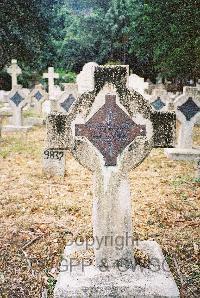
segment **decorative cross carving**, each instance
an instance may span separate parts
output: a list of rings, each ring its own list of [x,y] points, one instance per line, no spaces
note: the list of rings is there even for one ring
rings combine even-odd
[[[142,125],[137,125],[116,103],[116,95],[105,95],[105,103],[101,109],[96,113],[84,124],[80,124],[75,126],[75,136],[84,136],[100,151],[104,158],[106,166],[116,166],[117,162],[117,158],[120,153],[138,136],[146,136],[146,126]]]
[[[187,101],[183,104],[182,105],[177,107],[177,109],[183,113],[187,121],[190,121],[200,110],[200,109],[193,100],[192,97],[189,97]]]
[[[160,110],[165,106],[167,105],[162,101],[160,97],[159,96],[156,100],[151,103],[151,104],[155,109],[155,110],[159,111]]]
[[[21,74],[22,72],[21,68],[17,65],[17,61],[16,59],[12,59],[11,64],[12,65],[8,68],[7,69],[8,74],[10,74],[12,79],[12,90],[13,88],[13,87],[18,85],[17,82],[17,76]]]
[[[59,74],[58,73],[54,73],[54,67],[49,67],[48,69],[48,73],[44,73],[43,76],[43,78],[48,79],[48,84],[49,94],[49,98],[51,99],[53,98],[54,90],[54,79],[58,79],[59,78]]]

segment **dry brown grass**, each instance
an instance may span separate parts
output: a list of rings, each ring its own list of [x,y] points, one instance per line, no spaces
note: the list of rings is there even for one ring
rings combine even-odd
[[[71,155],[67,155],[67,172],[65,178],[57,178],[47,177],[42,174],[41,155],[44,142],[44,129],[35,129],[26,135],[16,134],[8,134],[3,136],[3,140],[0,144],[0,187],[1,219],[1,266],[0,271],[1,297],[19,298],[41,298],[41,292],[46,288],[50,298],[64,247],[68,238],[77,236],[88,237],[92,236],[91,215],[92,200],[91,183],[91,174],[77,163]],[[174,276],[179,286],[182,297],[199,297],[198,288],[199,277],[198,266],[199,214],[200,183],[193,178],[194,172],[194,164],[187,162],[175,162],[167,159],[164,155],[162,150],[153,150],[149,157],[134,171],[130,174],[131,188],[132,192],[134,233],[138,235],[140,239],[155,239],[162,247]],[[200,143],[199,129],[195,129],[195,141]],[[25,246],[28,242],[29,246]]]

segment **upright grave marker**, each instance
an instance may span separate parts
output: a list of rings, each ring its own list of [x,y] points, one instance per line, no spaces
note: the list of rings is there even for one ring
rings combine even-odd
[[[48,79],[48,89],[50,104],[50,109],[52,112],[56,110],[56,101],[54,91],[55,87],[54,83],[54,79],[58,79],[59,78],[59,74],[54,72],[54,67],[49,67],[48,69],[48,73],[44,73],[43,76],[44,79]]]
[[[25,131],[31,128],[31,126],[25,126],[23,122],[23,116],[22,111],[23,113],[23,109],[29,102],[29,100],[27,96],[26,97],[26,92],[19,86],[15,86],[8,95],[8,101],[11,107],[12,114],[11,125],[8,125],[3,128],[5,130],[25,130]]]
[[[140,93],[140,94],[144,96],[146,95],[147,97],[147,94],[145,94],[145,90],[148,90],[149,84],[148,82],[144,82],[144,78],[137,76],[139,75],[133,74],[129,76],[129,88],[135,91]]]
[[[28,96],[29,99],[34,108],[35,112],[41,115],[42,115],[42,106],[44,102],[48,99],[48,95],[43,86],[44,85],[38,84],[33,88]]]
[[[78,90],[79,94],[84,94],[82,93],[93,91],[94,89],[94,75],[95,67],[99,66],[98,65],[98,64],[94,62],[90,62],[85,64],[81,72],[77,75],[77,79],[76,79],[78,87]]]
[[[172,100],[169,95],[163,84],[158,84],[160,85],[156,85],[156,86],[152,91],[152,95],[149,96],[149,100],[152,107],[155,111],[157,111],[164,112],[169,111],[169,107],[172,102]]]
[[[65,90],[60,97],[57,102],[58,108],[57,106],[57,111],[59,111],[63,113],[68,113],[69,110],[73,104],[74,104],[78,97],[78,85],[73,83],[67,83],[69,84],[65,84]]]
[[[178,96],[174,103],[175,110],[177,118],[180,123],[180,127],[178,135],[178,141],[177,148],[171,149],[166,149],[165,152],[168,157],[177,160],[182,160],[195,161],[197,164],[197,178],[200,178],[200,147],[196,148],[193,148],[193,133],[194,125],[199,121],[200,117],[200,90],[196,87],[184,87],[182,95]]]
[[[12,59],[11,64],[11,66],[7,68],[7,72],[11,75],[12,81],[12,90],[15,86],[19,85],[17,83],[17,78],[22,72],[21,68],[17,65],[17,61],[16,59]]]
[[[93,227],[94,239],[102,240],[109,239],[109,241],[102,241],[100,248],[94,242],[95,265],[88,266],[83,274],[81,266],[72,272],[67,271],[66,261],[64,263],[55,290],[55,298],[76,297],[179,297],[178,289],[170,273],[163,270],[156,272],[147,268],[142,271],[129,269],[134,262],[132,241],[128,241],[120,251],[111,243],[120,237],[124,239],[132,237],[131,201],[128,173],[139,165],[148,155],[153,147],[164,147],[173,146],[175,130],[175,115],[171,113],[162,113],[154,112],[150,106],[142,96],[127,89],[127,67],[117,67],[96,67],[94,74],[94,90],[84,94],[76,101],[68,115],[54,114],[48,116],[48,140],[49,148],[60,149],[70,149],[76,159],[85,167],[93,172],[94,180]],[[164,262],[164,257],[158,245],[150,240],[137,244],[152,257],[157,258],[160,263]],[[119,270],[120,264],[129,266],[123,272]],[[109,84],[111,93],[104,96]],[[69,258],[71,250],[66,248],[65,253]],[[74,253],[79,250],[75,247]]]

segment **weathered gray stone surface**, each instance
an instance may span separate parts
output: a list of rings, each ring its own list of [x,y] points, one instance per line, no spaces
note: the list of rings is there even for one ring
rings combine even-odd
[[[66,255],[61,267],[61,272],[55,289],[54,296],[56,298],[89,297],[111,297],[115,298],[122,297],[134,297],[141,298],[145,297],[152,298],[160,298],[165,297],[176,298],[180,297],[179,292],[160,248],[156,242],[152,241],[142,241],[144,242],[139,242],[137,247],[149,255],[151,265],[147,268],[140,267],[139,265],[131,267],[131,270],[125,267],[110,269],[103,272],[94,266],[93,265],[85,266],[83,271],[82,261],[80,261],[79,265],[70,269],[70,260]]]

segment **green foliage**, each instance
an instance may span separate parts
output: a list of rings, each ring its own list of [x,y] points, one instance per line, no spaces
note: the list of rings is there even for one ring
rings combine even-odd
[[[50,24],[49,19],[50,14],[52,7],[52,1],[48,0],[37,1],[33,0],[28,1],[14,0],[4,0],[1,6],[0,15],[1,25],[0,38],[1,50],[0,48],[1,60],[1,67],[8,63],[12,58],[17,58],[22,61],[33,64],[35,58],[38,60],[42,52],[46,49],[48,42],[48,36]],[[46,10],[47,6],[49,8]]]
[[[59,74],[59,83],[75,83],[76,81],[76,73],[71,71],[66,71],[63,69],[58,69],[56,70]]]
[[[10,62],[11,58],[17,58],[22,65],[29,65],[31,71],[36,71],[40,73],[49,66],[53,66],[61,71],[61,80],[74,81],[74,74],[66,74],[62,69],[78,73],[86,62],[94,61],[100,64],[111,62],[115,64],[129,64],[132,71],[144,77],[154,79],[159,72],[167,78],[192,79],[200,77],[200,25],[199,21],[200,17],[199,4],[197,0],[179,0],[165,1],[153,0],[147,1],[137,0],[36,0],[24,1],[18,0],[4,0],[0,13],[1,26],[0,35],[0,43],[1,67]],[[27,85],[30,78],[27,72],[20,81]]]

